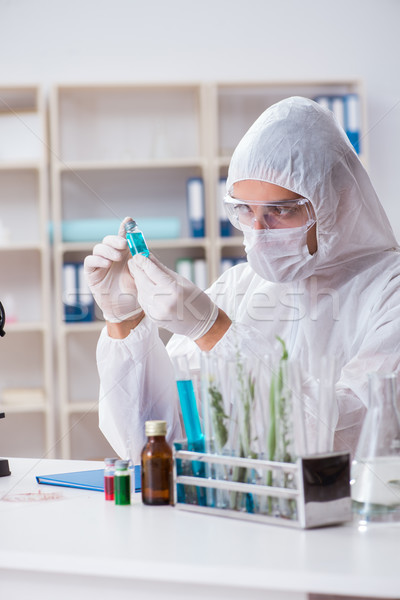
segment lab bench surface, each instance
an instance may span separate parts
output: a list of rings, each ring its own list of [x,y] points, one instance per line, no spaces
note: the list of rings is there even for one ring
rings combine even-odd
[[[9,458],[12,476],[0,478],[0,597],[70,600],[73,594],[78,598],[102,600],[118,595],[119,600],[136,597],[141,600],[184,600],[191,599],[302,600],[322,594],[334,596],[366,598],[400,598],[400,571],[398,564],[400,549],[400,524],[376,524],[363,531],[354,523],[333,527],[305,531],[186,512],[172,507],[151,507],[142,505],[140,494],[135,494],[131,506],[117,506],[105,500],[101,492],[36,484],[36,475],[103,468],[102,462]],[[38,501],[39,489],[43,499]]]

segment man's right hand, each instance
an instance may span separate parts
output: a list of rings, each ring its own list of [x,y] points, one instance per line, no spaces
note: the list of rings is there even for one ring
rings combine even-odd
[[[122,221],[117,235],[110,235],[105,237],[102,242],[94,247],[92,255],[86,257],[84,263],[84,271],[87,282],[96,302],[102,311],[105,320],[111,323],[119,323],[131,319],[140,314],[142,310],[138,302],[135,282],[128,268],[127,263],[131,255],[127,244],[125,230],[125,223],[132,219],[128,217]]]

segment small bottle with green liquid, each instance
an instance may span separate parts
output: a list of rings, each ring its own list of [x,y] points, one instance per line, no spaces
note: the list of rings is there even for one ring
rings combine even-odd
[[[149,250],[146,243],[144,236],[142,232],[138,227],[135,221],[131,220],[125,224],[126,237],[129,248],[132,255],[141,254],[147,257],[149,256]]]

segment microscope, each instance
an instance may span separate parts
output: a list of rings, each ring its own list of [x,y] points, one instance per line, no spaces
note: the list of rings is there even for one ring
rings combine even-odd
[[[9,468],[9,464],[7,459],[0,458],[0,477],[10,475],[11,473]],[[5,312],[3,306],[0,301],[0,337],[4,337],[5,333],[4,329],[5,321]],[[2,412],[0,412],[0,419],[5,417],[5,414]]]

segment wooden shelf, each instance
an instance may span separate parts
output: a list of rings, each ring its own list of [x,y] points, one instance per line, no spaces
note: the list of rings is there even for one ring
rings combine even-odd
[[[30,332],[45,332],[50,331],[48,323],[40,322],[6,322],[6,332],[11,334],[15,332],[21,333]]]
[[[0,171],[37,171],[41,169],[42,165],[36,160],[28,160],[14,161],[16,160],[9,161],[4,159],[0,159]]]
[[[178,169],[194,167],[204,168],[204,161],[197,157],[181,157],[183,158],[143,160],[87,161],[75,161],[63,162],[59,161],[58,167],[61,172],[66,171],[82,172],[89,171],[140,169],[160,169],[164,168],[169,169]]]
[[[28,402],[23,404],[17,404],[13,405],[9,404],[1,404],[1,410],[6,414],[36,413],[43,413],[47,414],[48,410],[48,404],[42,404],[44,403],[38,404]]]
[[[53,400],[46,402],[35,400],[12,404],[2,404],[5,413],[15,415],[6,426],[14,428],[10,436],[29,438],[31,432],[28,425],[29,417],[24,419],[24,415],[43,413],[44,426],[37,436],[41,446],[40,452],[54,458],[55,420],[53,356],[52,299],[50,252],[47,231],[49,219],[47,113],[42,90],[37,86],[0,86],[0,200],[2,208],[2,222],[7,231],[6,237],[0,247],[0,274],[3,288],[1,300],[6,312],[5,336],[0,342],[0,361],[2,368],[0,387],[0,398],[4,389],[42,388],[46,397]],[[6,320],[14,311],[18,320],[14,322]],[[7,450],[0,448],[0,454]]]
[[[231,236],[229,237],[219,237],[216,243],[220,248],[227,247],[243,247],[243,238],[240,236]]]
[[[67,405],[64,408],[67,414],[93,413],[96,413],[98,409],[98,399],[92,401],[80,402],[71,402]]]
[[[85,334],[85,333],[100,332],[105,325],[105,321],[97,320],[99,321],[87,322],[80,322],[74,323],[70,322],[68,323],[64,323],[60,326],[60,330],[64,335],[80,333]]]
[[[210,245],[210,240],[207,238],[176,238],[172,239],[158,240],[147,239],[147,242],[150,249],[187,248],[208,248]],[[90,253],[97,242],[64,242],[58,246],[56,250],[59,254],[63,255],[68,252],[78,252],[76,253],[85,252]]]
[[[11,243],[6,245],[0,244],[0,252],[4,253],[13,252],[41,252],[45,250],[46,246],[45,244],[37,243],[39,244],[21,243]]]

